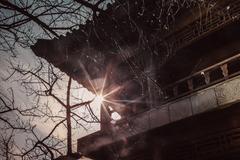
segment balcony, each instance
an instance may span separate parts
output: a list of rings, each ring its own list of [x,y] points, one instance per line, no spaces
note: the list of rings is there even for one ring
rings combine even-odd
[[[171,101],[175,99],[180,98],[184,96],[203,89],[213,85],[231,78],[235,76],[239,75],[240,71],[239,69],[240,65],[240,54],[236,55],[216,64],[204,69],[197,72],[174,83],[169,85],[164,88],[163,89],[165,101]]]
[[[121,141],[127,138],[165,125],[208,111],[220,109],[231,105],[240,101],[240,53],[234,56],[191,75],[178,81],[173,84],[166,87],[165,90],[172,90],[173,94],[165,99],[160,105],[145,112],[118,121],[114,124],[110,124],[107,134],[103,130],[83,138],[78,141],[78,145],[82,147],[81,152],[85,153],[89,153],[96,150],[96,146],[100,147],[105,146],[114,142]],[[89,144],[89,140],[94,140],[93,142]],[[185,91],[181,89],[185,87]]]
[[[230,0],[228,1],[224,1],[224,3],[218,2],[220,3],[213,4],[212,8],[208,11],[209,10],[204,10],[201,16],[197,15],[193,15],[190,22],[188,24],[180,25],[181,27],[177,26],[174,28],[178,28],[170,32],[166,35],[164,37],[164,43],[160,43],[162,55],[166,55],[162,60],[161,64],[159,65],[160,67],[164,65],[168,60],[179,52],[183,49],[190,46],[195,43],[214,33],[219,32],[227,26],[230,26],[235,25],[239,23],[240,13],[240,1],[238,0]],[[197,9],[196,12],[198,11]]]
[[[204,112],[228,106],[239,101],[240,99],[240,54],[238,54],[225,60],[200,71],[180,80],[168,86],[164,89],[165,93],[165,99],[160,105],[155,107],[148,111],[129,118],[123,120],[117,124],[118,134],[122,136],[128,136],[140,133],[158,127],[195,115]]]
[[[210,33],[220,29],[227,25],[236,21],[239,20],[240,10],[240,2],[239,0],[235,0],[221,5],[213,5],[213,10],[216,12],[210,11],[211,12],[206,12],[203,16],[199,17],[199,18],[183,28],[166,37],[166,41],[170,42],[174,46],[175,50],[176,51],[184,47],[194,41]]]

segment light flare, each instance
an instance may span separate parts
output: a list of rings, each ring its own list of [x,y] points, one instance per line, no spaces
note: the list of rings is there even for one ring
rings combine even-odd
[[[95,100],[98,104],[102,104],[104,101],[104,97],[101,95],[97,95],[95,99]]]
[[[121,106],[122,105],[120,100],[115,100],[111,98],[111,94],[112,95],[120,90],[123,86],[117,86],[110,90],[109,92],[105,93],[107,77],[108,77],[107,73],[106,73],[102,82],[102,84],[100,90],[97,89],[95,84],[94,83],[91,79],[91,78],[83,64],[80,61],[79,63],[85,75],[87,80],[92,88],[93,91],[96,96],[94,101],[98,104],[104,106],[102,107],[106,107],[104,103],[104,102],[112,104],[119,106]],[[113,120],[117,120],[121,119],[121,115],[119,113],[115,112],[113,112],[110,116]]]
[[[113,89],[109,92],[108,93],[104,93],[104,90],[106,86],[107,74],[106,74],[103,80],[103,83],[101,87],[100,93],[96,95],[98,96],[96,96],[98,103],[99,101],[102,105],[104,102],[109,102],[109,100],[107,100],[111,95],[115,93],[121,89],[121,87],[119,86]]]
[[[116,112],[114,112],[111,114],[111,118],[115,121],[117,121],[121,119],[122,118],[121,115]]]

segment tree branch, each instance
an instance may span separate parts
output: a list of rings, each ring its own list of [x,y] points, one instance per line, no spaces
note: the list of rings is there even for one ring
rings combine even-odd
[[[8,1],[2,0],[4,1],[0,1],[0,3],[19,12],[28,17],[40,26],[47,30],[54,35],[54,36],[59,37],[59,35],[51,29],[50,30],[49,26],[35,16],[29,13],[23,9],[13,4]]]

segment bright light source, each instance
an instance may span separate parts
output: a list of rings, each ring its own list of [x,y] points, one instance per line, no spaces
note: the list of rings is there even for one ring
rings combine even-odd
[[[104,97],[101,95],[97,95],[95,100],[97,100],[95,101],[99,104],[102,104],[104,100]]]

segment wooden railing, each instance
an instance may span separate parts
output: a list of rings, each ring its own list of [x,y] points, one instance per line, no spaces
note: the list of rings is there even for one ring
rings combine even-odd
[[[173,45],[174,51],[176,51],[180,49],[199,38],[224,26],[239,19],[240,15],[240,0],[232,0],[222,6],[219,6],[214,8],[214,12],[210,13],[207,13],[182,29],[174,33],[166,38],[166,41]]]
[[[161,66],[165,64],[168,60],[170,58],[176,54],[179,50],[204,37],[212,33],[221,29],[225,26],[229,24],[231,24],[237,21],[239,21],[240,15],[240,0],[230,0],[225,3],[219,6],[214,6],[214,11],[205,13],[200,17],[191,23],[178,30],[171,33],[164,38],[164,43],[159,46],[163,46],[161,50],[163,51],[162,55],[167,55],[164,57],[162,57],[162,61],[160,65]],[[171,50],[167,49],[171,47]]]
[[[216,64],[213,65],[193,74],[165,87],[163,90],[164,94],[164,97],[165,101],[173,100],[174,99],[179,98],[186,95],[201,89],[203,89],[212,85],[220,82],[240,74],[240,54],[236,55]]]

